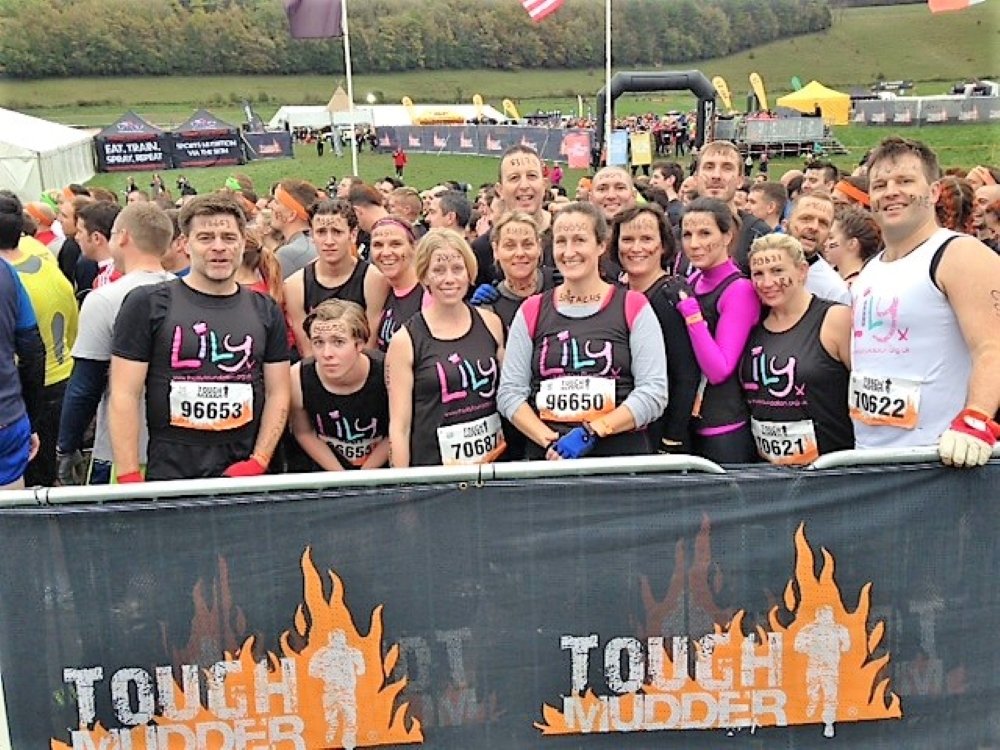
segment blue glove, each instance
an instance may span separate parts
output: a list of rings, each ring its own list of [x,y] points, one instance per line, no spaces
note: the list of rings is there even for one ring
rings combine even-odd
[[[553,448],[563,459],[573,459],[585,457],[595,448],[598,441],[598,435],[582,426],[575,428],[557,440]]]
[[[470,299],[470,303],[475,306],[492,304],[498,300],[500,296],[499,290],[491,284],[482,284],[475,290]]]

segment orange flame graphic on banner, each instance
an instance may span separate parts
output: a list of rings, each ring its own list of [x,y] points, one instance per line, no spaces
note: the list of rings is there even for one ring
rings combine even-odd
[[[741,632],[745,611],[738,611],[726,625],[714,625],[714,632],[697,641],[695,679],[689,675],[686,663],[674,665],[670,652],[678,654],[676,641],[672,650],[660,645],[649,661],[659,663],[656,679],[648,679],[637,692],[616,696],[599,696],[591,689],[565,698],[563,711],[543,704],[543,722],[534,725],[545,735],[662,729],[753,727],[824,724],[824,735],[833,736],[835,723],[901,718],[900,698],[889,691],[889,678],[878,678],[890,658],[888,653],[874,657],[886,629],[881,621],[868,630],[872,583],[867,583],[861,588],[857,608],[848,611],[834,577],[834,557],[823,548],[823,564],[818,577],[814,571],[814,556],[801,525],[795,533],[795,577],[784,587],[784,605],[792,620],[783,626],[777,605],[768,614],[769,631],[759,627],[748,636]],[[756,681],[766,676],[767,689],[761,690]],[[666,690],[652,683],[672,683]],[[737,703],[736,695],[746,696],[745,702]],[[679,653],[686,658],[686,644]]]
[[[689,629],[702,633],[716,623],[729,621],[733,614],[732,610],[720,608],[714,598],[721,588],[723,575],[713,563],[711,556],[710,521],[707,515],[703,515],[702,521],[694,542],[694,552],[690,571],[685,574],[687,556],[684,539],[678,540],[675,545],[673,570],[666,594],[660,601],[656,599],[649,579],[644,575],[640,575],[640,592],[646,618],[639,631],[641,638],[680,632],[680,628],[671,625],[683,623],[682,595],[685,589],[685,578],[690,596],[688,607]]]
[[[175,719],[159,715],[152,717],[152,724],[110,732],[98,724],[89,734],[87,747],[104,748],[128,747],[132,750],[188,750],[195,747],[216,750],[232,747],[234,730],[250,740],[252,731],[277,747],[335,748],[420,743],[424,740],[419,720],[408,716],[409,703],[396,704],[407,683],[406,677],[389,682],[400,653],[396,644],[382,654],[382,605],[372,611],[368,635],[361,635],[344,600],[344,584],[332,570],[328,571],[333,589],[329,598],[324,594],[322,577],[310,558],[308,547],[301,557],[305,599],[295,612],[293,629],[280,634],[281,656],[266,652],[266,672],[253,658],[254,637],[248,637],[236,653],[225,652],[218,689],[230,715],[224,719],[201,704],[195,685],[173,683],[172,695],[165,699],[162,688],[159,703],[170,703]],[[353,672],[353,720],[342,707],[331,723],[331,705],[345,696],[344,681],[329,677],[331,660],[337,669],[348,663]],[[353,664],[341,657],[324,659],[334,648],[352,656]],[[71,746],[53,739],[51,750],[71,750]],[[211,669],[203,671],[209,693],[213,692]],[[301,737],[301,745],[289,739],[294,733]],[[244,728],[232,730],[233,718]]]
[[[180,648],[170,648],[166,623],[160,623],[165,650],[169,652],[174,665],[211,662],[221,652],[236,649],[247,630],[246,618],[242,610],[234,605],[229,583],[229,574],[227,561],[221,555],[218,559],[218,583],[212,582],[207,597],[204,580],[199,579],[193,588],[194,613],[191,620],[189,640],[186,645]]]

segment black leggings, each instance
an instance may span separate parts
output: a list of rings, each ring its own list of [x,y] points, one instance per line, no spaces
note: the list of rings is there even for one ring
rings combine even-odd
[[[694,454],[705,458],[718,464],[732,464],[753,463],[759,461],[749,424],[745,424],[739,428],[727,433],[709,436],[695,434],[692,441]]]

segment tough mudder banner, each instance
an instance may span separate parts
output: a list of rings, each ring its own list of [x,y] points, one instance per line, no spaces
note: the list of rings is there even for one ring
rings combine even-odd
[[[249,160],[254,160],[276,158],[294,158],[291,134],[285,131],[268,131],[266,132],[242,132],[242,138]]]
[[[594,748],[994,748],[1000,733],[1000,651],[993,639],[1000,625],[998,464],[970,472],[915,466],[796,473],[766,468],[721,476],[648,475],[492,481],[479,485],[443,484],[21,508],[0,511],[0,533],[5,559],[0,576],[0,661],[13,747],[91,750],[302,750],[409,745],[460,750]]]
[[[388,153],[401,145],[407,152],[424,153],[459,153],[500,157],[510,146],[523,145],[535,149],[543,160],[567,163],[576,166],[582,164],[584,168],[589,165],[592,134],[589,130],[510,126],[470,125],[463,126],[455,125],[381,127],[377,129],[378,146],[381,151]]]

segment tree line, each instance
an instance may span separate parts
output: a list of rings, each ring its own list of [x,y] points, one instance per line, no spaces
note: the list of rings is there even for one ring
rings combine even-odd
[[[280,0],[0,0],[0,74],[15,79],[88,76],[331,74],[344,71],[342,43],[338,40],[291,40]],[[358,73],[384,73],[417,70],[476,69],[596,68],[604,65],[604,0],[567,0],[559,12],[534,25],[517,0],[348,0],[353,70]],[[614,0],[613,45],[615,67],[650,66],[683,63],[726,55],[776,39],[826,29],[833,23],[827,0]]]

